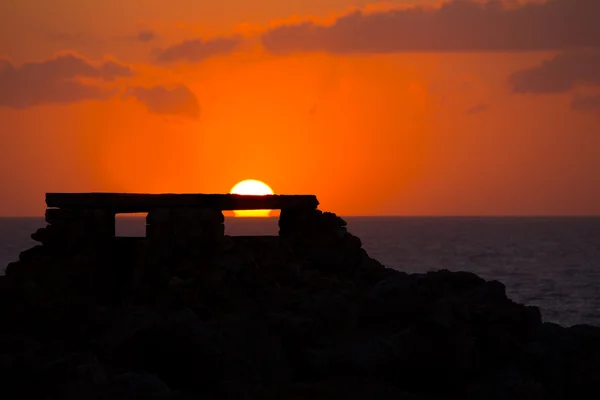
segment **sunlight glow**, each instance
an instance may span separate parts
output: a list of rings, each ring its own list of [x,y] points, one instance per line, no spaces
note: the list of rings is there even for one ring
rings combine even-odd
[[[273,190],[268,185],[261,181],[252,179],[248,179],[237,183],[230,191],[231,194],[248,195],[265,195],[274,194]],[[234,215],[237,217],[268,217],[271,211],[272,210],[234,210]]]

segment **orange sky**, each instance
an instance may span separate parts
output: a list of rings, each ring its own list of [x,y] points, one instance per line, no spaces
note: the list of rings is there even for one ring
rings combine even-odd
[[[440,6],[434,1],[272,0],[222,0],[213,4],[193,0],[5,0],[0,7],[0,216],[42,215],[46,191],[226,192],[238,181],[249,178],[264,180],[278,193],[315,193],[323,208],[344,215],[509,215],[600,214],[600,28],[590,15],[600,15],[600,1],[566,0],[524,5],[477,4],[461,1]],[[436,8],[414,9],[425,4]]]

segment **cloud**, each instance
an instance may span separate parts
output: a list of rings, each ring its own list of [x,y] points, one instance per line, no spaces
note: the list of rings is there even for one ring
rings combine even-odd
[[[600,85],[600,48],[564,52],[532,68],[516,71],[509,76],[509,83],[511,90],[515,93],[563,93],[571,91],[579,86],[596,86]]]
[[[484,104],[477,104],[479,105],[475,105],[467,110],[467,114],[470,115],[474,115],[482,113],[488,110],[488,106]]]
[[[572,100],[571,105],[571,109],[578,111],[589,111],[600,112],[600,94],[595,94],[593,95],[575,95]]]
[[[74,32],[70,32],[67,30],[58,29],[45,26],[40,26],[38,29],[44,39],[50,39],[48,40],[59,42],[63,45],[97,46],[102,43],[102,39],[84,31]]]
[[[100,75],[104,80],[108,81],[112,81],[118,77],[130,77],[134,75],[134,71],[127,65],[116,62],[117,61],[108,60],[99,67],[99,71]]]
[[[600,0],[550,0],[544,3],[518,4],[514,1],[504,2],[497,0],[491,0],[484,3],[465,0],[451,0],[437,8],[423,6],[369,13],[359,11],[340,17],[331,25],[320,25],[310,22],[282,26],[271,29],[262,35],[261,40],[266,49],[274,53],[321,51],[332,53],[364,53],[468,51],[529,51],[567,49],[595,46],[600,46],[600,25],[597,20],[600,13]]]
[[[229,54],[233,52],[241,42],[241,37],[233,36],[235,37],[224,37],[205,40],[201,39],[189,40],[184,41],[178,44],[173,45],[165,49],[161,49],[156,52],[156,57],[159,62],[167,63],[180,61],[197,62],[201,62],[208,58],[216,56]]]
[[[158,37],[157,33],[151,30],[141,30],[137,35],[136,37],[138,41],[146,43],[156,39]]]
[[[99,85],[86,84],[76,79],[81,78],[94,78],[108,82],[120,77],[130,77],[135,73],[130,67],[113,61],[107,61],[96,66],[78,54],[61,54],[47,60],[39,62],[29,62],[15,67],[8,59],[0,59],[0,107],[19,108],[26,108],[44,104],[59,103],[71,103],[86,100],[104,100],[115,94],[114,90],[109,90]]]
[[[185,85],[178,85],[170,88],[160,85],[151,87],[130,87],[126,93],[125,97],[133,97],[139,102],[143,104],[150,113],[162,115],[172,115],[195,119],[199,118],[200,108],[198,100],[195,94]]]

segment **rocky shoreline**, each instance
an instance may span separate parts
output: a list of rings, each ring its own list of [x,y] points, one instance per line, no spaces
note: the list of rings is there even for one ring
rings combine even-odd
[[[362,249],[361,240],[347,231],[345,222],[334,214],[309,209],[302,212],[281,212],[279,237],[224,237],[194,252],[184,252],[174,239],[169,251],[156,252],[147,241],[112,242],[111,258],[118,254],[123,261],[106,269],[107,253],[93,250],[99,247],[92,237],[69,243],[71,254],[67,259],[64,245],[52,245],[46,230],[35,234],[44,245],[24,252],[19,262],[8,266],[5,276],[0,276],[0,390],[3,398],[78,399],[408,399],[574,399],[600,393],[600,327],[581,325],[566,328],[542,321],[539,309],[510,301],[501,282],[485,280],[469,272],[436,271],[424,274],[409,274],[382,266]],[[142,247],[147,258],[138,266],[127,253]]]

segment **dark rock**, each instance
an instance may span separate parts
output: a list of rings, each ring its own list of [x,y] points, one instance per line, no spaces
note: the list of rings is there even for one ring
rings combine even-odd
[[[355,378],[366,377],[374,379],[385,379],[401,387],[417,391],[427,386],[430,380],[436,381],[436,388],[428,387],[427,390],[433,392],[439,390],[443,393],[453,391],[465,384],[476,374],[479,367],[479,355],[475,342],[468,337],[449,332],[439,328],[414,327],[396,334],[374,335],[347,340],[330,349],[315,350],[307,354],[307,362],[320,378],[350,376]]]
[[[287,379],[288,369],[282,347],[277,338],[270,334],[266,324],[247,316],[239,316],[225,317],[218,321],[203,324],[191,311],[187,310],[165,316],[160,322],[141,331],[123,344],[120,350],[122,368],[155,373],[172,388],[202,391],[235,383],[237,385],[253,385]]]
[[[549,399],[576,398],[584,398],[586,393],[600,393],[600,328],[583,325],[577,325],[570,328],[566,328],[546,322],[538,331],[538,333],[528,346],[528,359],[532,374],[547,390]]]
[[[41,245],[38,245],[31,248],[20,253],[19,257],[19,261],[23,263],[33,263],[42,259],[46,254],[46,248]]]
[[[172,399],[176,398],[176,393],[171,390],[168,385],[153,374],[143,372],[139,373],[125,373],[117,376],[112,379],[101,392],[97,400],[118,400],[141,399],[145,400],[156,399]]]
[[[469,400],[543,400],[548,398],[547,393],[543,385],[527,375],[524,371],[520,371],[515,369],[495,371],[487,376],[477,383],[469,386],[466,390],[462,398]]]
[[[281,210],[279,237],[224,237],[221,211],[188,209],[194,201],[226,201],[236,205],[239,197],[142,197],[158,207],[148,214],[148,238],[114,238],[114,210],[48,210],[47,218],[52,224],[32,235],[44,245],[23,252],[0,279],[0,380],[0,388],[19,389],[20,397],[73,399],[166,398],[170,399],[215,398],[247,399],[290,398],[500,399],[558,399],[583,398],[588,393],[600,393],[600,328],[588,326],[563,327],[543,323],[538,308],[517,304],[508,298],[503,283],[485,280],[472,273],[443,270],[417,275],[386,268],[368,256],[359,238],[350,234],[339,216],[297,204]],[[56,197],[51,201],[70,202],[78,207],[96,197]],[[129,196],[117,196],[118,207],[138,207]],[[177,201],[178,209],[161,209],[166,201]],[[257,197],[252,204],[264,204]]]
[[[383,279],[372,287],[367,293],[363,301],[360,317],[361,319],[361,325],[369,325],[377,329],[382,329],[381,326],[386,326],[392,330],[397,330],[409,325],[416,319],[423,314],[428,303],[433,300],[427,297],[422,287],[414,277],[404,273],[398,273]]]
[[[285,399],[296,400],[313,399],[317,400],[334,399],[344,399],[351,400],[358,399],[397,400],[438,400],[433,397],[411,393],[388,384],[376,381],[366,381],[362,379],[350,381],[348,380],[334,380],[310,383],[299,383],[290,385],[266,388],[258,392],[253,393],[253,399],[262,400],[268,400]]]
[[[337,336],[354,329],[358,321],[358,312],[357,305],[350,300],[347,295],[338,291],[330,291],[323,290],[311,294],[299,297],[297,302],[291,308],[297,314],[310,319],[316,324],[318,332],[322,335]]]
[[[133,306],[122,310],[113,310],[105,309],[99,312],[95,315],[93,328],[96,333],[97,340],[97,346],[101,354],[110,357],[119,356],[117,353],[121,351],[122,347],[136,335],[145,330],[158,324],[162,319],[161,314],[146,307]]]

